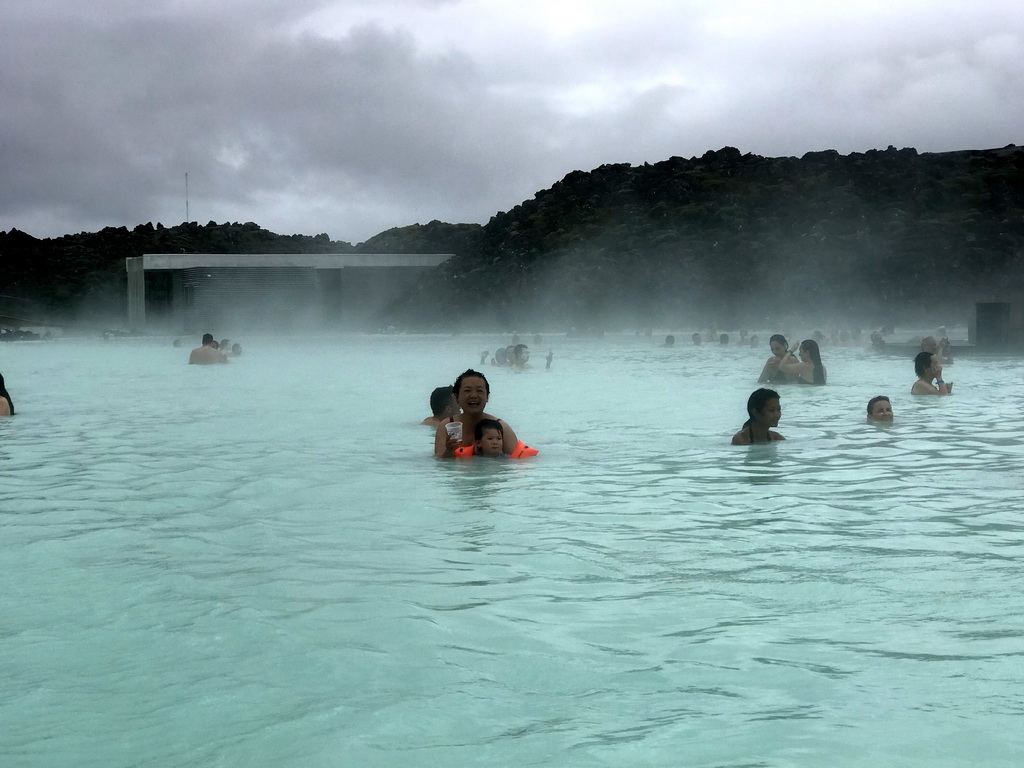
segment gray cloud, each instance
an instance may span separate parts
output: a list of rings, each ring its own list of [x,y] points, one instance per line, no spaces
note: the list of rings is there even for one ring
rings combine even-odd
[[[611,162],[643,162],[730,145],[762,154],[798,154],[827,147],[846,152],[894,145],[930,150],[999,146],[1015,140],[1024,115],[1024,22],[1015,2],[983,2],[937,9],[920,3],[832,5],[775,4],[769,17],[760,4],[637,2],[594,2],[585,15],[555,17],[552,5],[442,2],[164,2],[144,5],[112,0],[90,4],[46,0],[12,14],[0,31],[0,228],[18,227],[39,237],[158,220],[170,225],[184,220],[184,173],[188,173],[193,220],[255,221],[279,232],[328,233],[355,242],[388,227],[431,220],[484,221],[572,171]]]

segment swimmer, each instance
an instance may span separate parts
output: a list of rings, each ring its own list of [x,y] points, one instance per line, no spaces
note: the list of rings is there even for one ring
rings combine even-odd
[[[672,335],[667,335],[663,344],[659,345],[664,348],[669,347],[674,347],[675,341],[675,337]]]
[[[545,367],[546,370],[550,370],[551,365],[553,360],[553,350],[549,350],[549,351],[545,359],[546,360]]]
[[[444,386],[433,389],[429,399],[432,416],[425,418],[420,424],[436,427],[457,414],[459,410],[452,386]]]
[[[784,436],[770,429],[778,425],[782,412],[778,393],[769,389],[762,388],[753,392],[748,399],[747,405],[748,419],[740,430],[732,438],[731,444],[744,446],[759,443],[765,443],[784,440]]]
[[[785,337],[781,334],[773,334],[768,341],[773,355],[766,361],[757,383],[785,384],[790,382],[789,378],[786,373],[780,370],[780,363],[787,353],[788,343]]]
[[[10,396],[6,389],[4,379],[2,375],[0,375],[0,416],[11,416],[15,414],[15,410]]]
[[[189,364],[198,364],[203,365],[212,364],[227,363],[227,358],[219,352],[216,346],[217,342],[213,338],[212,334],[207,333],[202,336],[202,345],[190,352]]]
[[[869,400],[867,406],[867,420],[877,422],[893,422],[893,412],[890,400],[887,396],[876,396]]]
[[[922,351],[915,356],[914,360],[915,372],[919,378],[912,386],[911,394],[920,395],[950,395],[953,386],[951,382],[944,382],[942,378],[942,365],[938,354],[926,351]]]
[[[523,344],[518,344],[513,348],[513,352],[510,365],[517,370],[523,370],[532,367],[528,364],[529,358],[529,351],[527,345]]]
[[[242,352],[242,346],[238,343],[234,343],[231,347],[231,356],[236,357],[241,356]]]
[[[490,393],[489,385],[483,373],[468,369],[457,378],[453,389],[462,413],[451,417],[439,426],[435,434],[434,456],[438,458],[454,458],[456,448],[461,447],[462,442],[451,437],[445,428],[445,424],[458,421],[463,424],[463,432],[467,435],[471,429],[474,435],[477,423],[483,419],[493,419],[500,422],[503,432],[503,440],[502,453],[512,454],[520,442],[514,430],[506,423],[485,412]]]
[[[701,346],[702,342],[701,336],[699,332],[694,332],[691,337],[692,343],[695,346]]]
[[[474,428],[474,456],[493,457],[505,456],[503,450],[503,427],[499,421],[491,419],[481,419]]]
[[[491,361],[491,365],[500,366],[505,366],[507,363],[506,352],[506,348],[500,348],[494,352],[495,354]]]
[[[821,361],[818,343],[812,339],[806,339],[798,345],[792,347],[789,354],[784,356],[779,365],[780,370],[786,374],[790,381],[800,384],[817,385],[825,385],[827,378],[827,372]]]

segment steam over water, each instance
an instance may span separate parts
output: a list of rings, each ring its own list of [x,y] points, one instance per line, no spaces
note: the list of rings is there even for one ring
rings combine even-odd
[[[493,393],[489,407],[542,453],[531,461],[435,462],[426,426],[428,394],[508,340],[495,337],[353,336],[319,341],[241,338],[246,355],[224,367],[186,366],[188,347],[173,350],[169,340],[4,345],[0,365],[19,415],[0,421],[0,613],[0,764],[14,766],[663,765],[1017,766],[1024,754],[1024,614],[1021,610],[1024,360],[964,357],[944,372],[956,385],[952,398],[911,399],[912,361],[859,349],[823,348],[829,386],[781,388],[785,443],[741,449],[728,445],[769,350],[713,346],[658,349],[644,338],[550,339],[531,352],[537,369],[519,374],[486,366]],[[876,393],[891,396],[897,420],[890,428],[865,423],[865,403]],[[548,347],[556,352],[551,372],[542,370]]]

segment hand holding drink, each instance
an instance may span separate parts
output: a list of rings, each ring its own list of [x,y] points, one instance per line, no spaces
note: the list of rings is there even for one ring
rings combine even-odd
[[[462,446],[463,426],[462,422],[456,421],[445,423],[445,428],[448,434],[447,445],[451,446],[455,448]]]

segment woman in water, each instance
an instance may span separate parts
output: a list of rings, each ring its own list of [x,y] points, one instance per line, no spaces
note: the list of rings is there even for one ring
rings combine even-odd
[[[800,384],[819,385],[825,385],[827,377],[826,370],[822,363],[818,343],[812,339],[807,339],[795,346],[784,356],[779,365],[781,371],[789,377],[789,381]],[[799,358],[796,356],[799,351]]]
[[[779,367],[782,360],[787,353],[788,343],[785,337],[780,334],[775,334],[770,337],[770,347],[773,354],[767,361],[758,379],[758,383],[785,384],[789,381],[786,374]]]
[[[7,416],[14,415],[15,411],[11,398],[5,387],[3,376],[0,374],[0,416]]]
[[[937,354],[923,350],[915,356],[914,363],[915,369],[918,379],[912,386],[911,394],[920,395],[951,395],[952,383],[944,382],[942,378],[942,364]]]
[[[771,429],[778,425],[782,412],[778,393],[772,390],[762,388],[753,392],[748,399],[747,405],[748,419],[740,430],[732,437],[732,445],[749,445],[784,440],[783,436]]]
[[[454,392],[463,413],[451,417],[444,423],[438,426],[435,436],[434,455],[438,458],[454,458],[455,450],[463,445],[462,441],[452,438],[445,427],[447,423],[458,422],[462,424],[463,435],[467,445],[472,443],[475,428],[480,419],[493,419],[500,422],[503,432],[503,453],[512,454],[520,441],[515,432],[507,423],[485,412],[490,392],[488,382],[483,374],[469,368],[457,378],[454,385]]]

